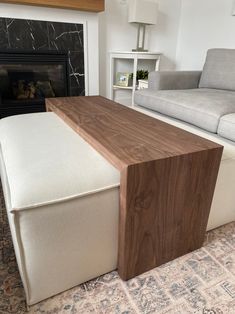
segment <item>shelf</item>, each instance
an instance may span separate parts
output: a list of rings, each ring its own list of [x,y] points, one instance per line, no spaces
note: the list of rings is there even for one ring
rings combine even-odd
[[[109,95],[109,99],[113,100],[122,94],[120,93],[115,93],[116,91],[121,90],[131,90],[131,105],[134,106],[134,95],[136,88],[137,81],[135,72],[136,73],[140,66],[144,69],[148,70],[149,72],[154,71],[158,71],[161,57],[162,54],[157,52],[137,52],[119,51],[109,53],[110,61],[110,74]],[[120,71],[133,73],[133,85],[128,87],[120,86],[116,84],[116,73]],[[147,88],[147,82],[140,82],[140,88]],[[129,70],[123,70],[127,68]]]
[[[116,51],[118,52],[110,52],[110,56],[111,56],[117,59],[128,59],[133,60],[137,59],[141,60],[155,60],[160,59],[161,55],[162,55],[161,53],[149,52],[121,52]]]
[[[133,51],[111,51],[108,53],[113,54],[125,54],[136,55],[140,54],[147,55],[162,55],[162,53],[160,52],[149,52]]]
[[[124,87],[126,86],[113,85],[113,89],[122,89],[133,90],[133,87],[131,86]]]

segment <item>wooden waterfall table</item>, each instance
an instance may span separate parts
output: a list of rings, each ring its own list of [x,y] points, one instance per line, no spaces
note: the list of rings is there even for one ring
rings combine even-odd
[[[118,251],[118,271],[122,279],[126,280],[201,247],[203,242],[215,186],[223,149],[220,145],[148,116],[99,96],[79,97],[55,98],[46,100],[47,110],[54,112],[120,171],[121,176],[120,189],[119,253]]]

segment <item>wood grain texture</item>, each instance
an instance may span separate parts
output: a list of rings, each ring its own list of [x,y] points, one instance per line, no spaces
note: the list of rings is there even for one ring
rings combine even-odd
[[[99,96],[91,97],[77,97],[50,99],[46,100],[47,110],[55,112],[121,172],[120,197],[119,249],[118,256],[118,271],[121,277],[126,280],[198,248],[202,246],[222,153],[223,147],[210,141],[123,106]]]
[[[55,0],[1,0],[0,2],[14,4],[21,4],[28,5],[43,6],[59,8],[72,9],[84,11],[96,12],[100,12],[104,11],[105,7],[105,3],[104,0],[59,0],[61,1]]]
[[[121,184],[120,188],[121,202],[121,222],[126,222],[120,224],[119,253],[119,273],[121,278],[128,279],[154,268],[201,247],[203,243],[219,165],[221,156],[219,151],[215,150],[209,151],[203,151],[165,159],[158,160],[131,166],[125,169],[121,176]]]

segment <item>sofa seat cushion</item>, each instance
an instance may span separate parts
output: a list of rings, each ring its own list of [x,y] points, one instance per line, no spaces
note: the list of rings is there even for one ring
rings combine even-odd
[[[20,115],[6,118],[0,121],[0,144],[8,180],[11,197],[11,206],[14,210],[18,210],[36,207],[56,202],[59,202],[116,187],[120,185],[120,176],[119,172],[54,113],[39,113],[35,114]]]
[[[206,61],[204,66],[199,84],[199,88],[211,88],[229,90],[235,91],[235,49],[209,49],[207,55]]]
[[[142,90],[135,92],[135,103],[141,106],[149,109],[195,125],[210,132],[217,133],[218,124],[221,116],[235,112],[235,92],[229,91],[210,89],[203,89],[171,90],[161,90],[157,91],[149,89]]]
[[[230,140],[235,141],[235,113],[234,113],[223,116],[220,120],[220,122],[218,128],[218,134],[223,137]]]

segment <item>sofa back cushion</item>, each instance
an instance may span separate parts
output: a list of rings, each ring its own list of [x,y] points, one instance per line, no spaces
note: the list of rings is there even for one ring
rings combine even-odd
[[[211,88],[229,90],[235,91],[235,49],[210,49],[207,54],[206,61],[203,70],[201,78],[199,84],[199,88]]]

